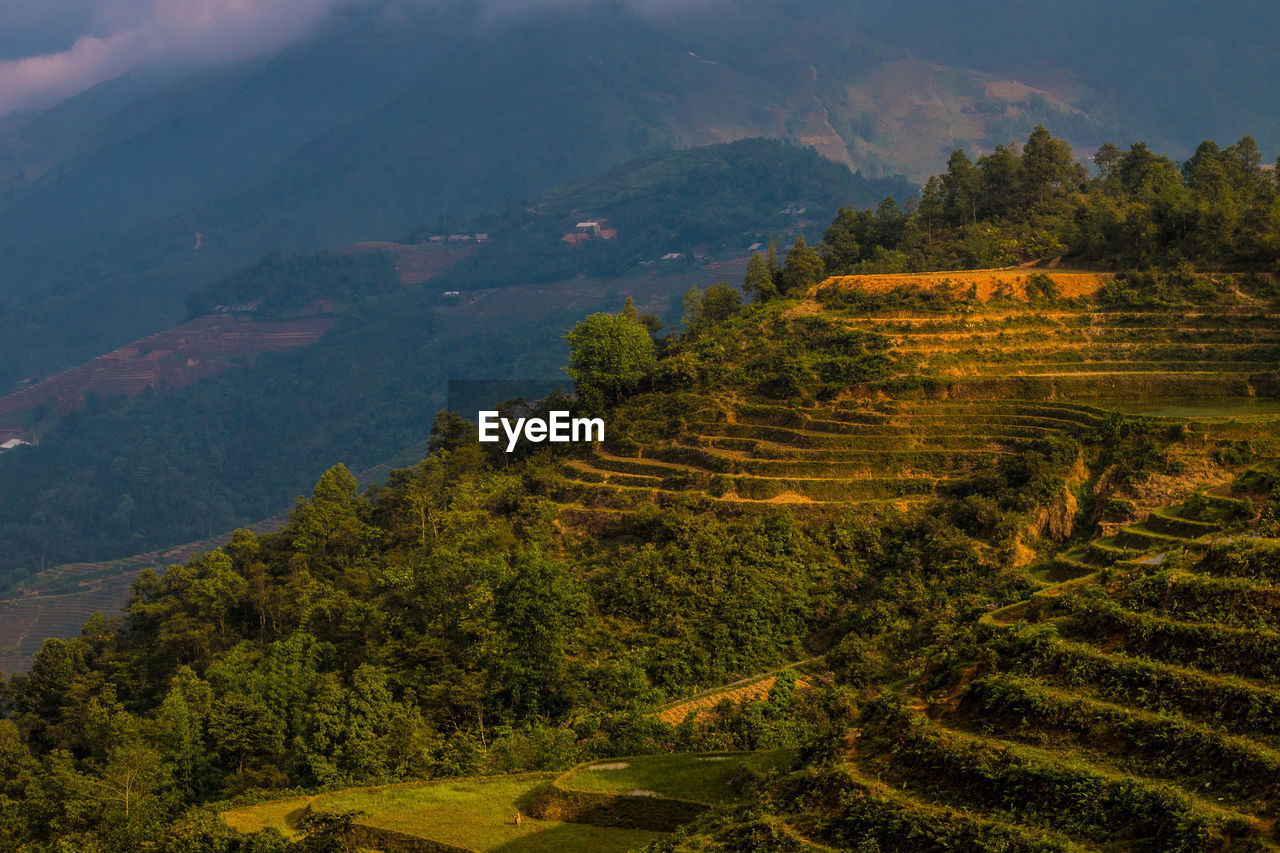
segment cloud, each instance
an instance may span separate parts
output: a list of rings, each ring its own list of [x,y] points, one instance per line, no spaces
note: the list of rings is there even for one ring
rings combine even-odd
[[[450,1],[479,10],[486,21],[544,10],[587,5],[608,0],[44,0],[11,4],[0,0],[0,116],[16,109],[44,108],[135,67],[162,64],[188,67],[271,52],[311,30],[327,14],[342,4],[419,7]],[[716,0],[622,0],[630,10],[643,14],[662,14],[704,6]]]
[[[335,5],[334,0],[119,0],[97,4],[91,15],[77,22],[84,28],[65,48],[0,61],[0,116],[15,109],[45,107],[135,67],[159,63],[197,65],[220,59],[231,59],[272,51],[309,30]],[[57,40],[56,27],[46,19],[28,21],[30,31]],[[78,7],[73,3],[51,4],[53,9],[74,12]]]

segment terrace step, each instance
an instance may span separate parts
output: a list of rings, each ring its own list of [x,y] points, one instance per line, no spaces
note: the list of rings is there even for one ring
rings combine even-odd
[[[974,336],[964,336],[949,340],[923,336],[910,336],[894,343],[894,354],[904,354],[947,357],[952,356],[981,356],[993,361],[1012,353],[1040,353],[1050,349],[1061,360],[1086,361],[1099,354],[1123,354],[1137,351],[1153,360],[1189,352],[1202,353],[1229,353],[1237,357],[1243,354],[1255,356],[1258,361],[1274,360],[1277,354],[1276,341],[1239,340],[1205,341],[1203,331],[1190,340],[1178,341],[1163,337],[1142,341],[1134,340],[1132,335],[1125,335],[1124,340],[1100,340],[1093,332],[1080,334],[1077,340],[1058,335],[1055,339],[1035,338],[1009,339],[998,335],[984,339]]]
[[[756,428],[760,431],[753,435],[746,434],[751,428],[738,426],[734,436],[707,432],[697,438],[709,448],[741,452],[746,447],[754,448],[762,444],[771,445],[789,452],[818,451],[883,452],[993,452],[1015,450],[1031,443],[1035,439],[1021,436],[976,435],[913,437],[908,434],[873,437],[828,436],[780,431],[776,428]]]
[[[971,375],[992,376],[1019,375],[1039,376],[1082,375],[1086,376],[1161,373],[1172,373],[1178,375],[1236,374],[1273,371],[1276,367],[1276,361],[1170,361],[1116,360],[1114,361],[1065,362],[1044,361],[1019,363],[1011,369],[1007,362],[966,362],[967,373]]]
[[[642,487],[567,478],[567,487],[560,501],[561,505],[573,508],[630,511],[642,506],[662,503],[692,496],[708,501],[709,505],[727,507],[765,507],[785,504],[792,509],[855,507],[869,509],[904,509],[933,499],[933,492],[903,493],[891,488],[863,487],[859,481],[816,481],[832,483],[831,493],[843,493],[843,496],[812,496],[821,488],[781,488],[771,485],[762,489],[751,486],[745,487],[746,495],[731,491],[718,495],[692,489],[673,490],[665,485],[657,487]],[[775,481],[790,485],[795,481]]]
[[[1272,747],[1280,746],[1280,691],[1263,683],[1231,676],[1214,675],[1200,670],[1157,662],[1063,638],[1054,638],[1041,642],[1024,654],[1013,657],[1005,666],[1043,682],[1088,693],[1092,698],[1155,712],[1174,712],[1189,720],[1263,742]]]
[[[1212,577],[1253,579],[1265,582],[1280,584],[1280,541],[1263,539],[1251,539],[1249,552],[1239,553],[1226,546],[1220,546],[1212,550],[1195,566],[1196,570]]]
[[[1087,546],[1083,562],[1100,567],[1108,566],[1118,561],[1128,559],[1139,555],[1142,551],[1129,547],[1124,546],[1109,537],[1092,541]]]
[[[1200,549],[1208,546],[1189,538],[1157,532],[1143,524],[1122,526],[1113,538],[1118,547],[1145,551],[1157,548],[1172,549],[1177,548]]]
[[[1142,525],[1155,533],[1191,539],[1223,530],[1222,523],[1184,518],[1175,514],[1175,510],[1170,508],[1153,510]]]
[[[905,720],[893,713],[886,719],[863,724],[858,755],[864,771],[914,790],[923,790],[933,799],[961,808],[1006,814],[1018,821],[1065,833],[1083,843],[1106,845],[1139,842],[1167,849],[1190,835],[1209,835],[1220,844],[1228,838],[1255,835],[1263,828],[1255,817],[1200,797],[1199,792],[1173,789],[1166,781],[1120,770],[1094,762],[1088,753],[1044,748],[947,727],[918,713]]]
[[[965,429],[954,427],[947,431],[922,430],[918,432],[901,428],[883,429],[877,432],[849,433],[833,433],[754,424],[698,424],[693,427],[701,437],[708,438],[730,438],[768,441],[787,446],[810,448],[884,449],[886,442],[896,442],[896,446],[930,447],[941,449],[970,449],[1004,445],[1017,445],[1061,431],[1029,427],[1003,427],[989,431],[979,428]]]
[[[570,460],[567,464],[576,471],[578,480],[589,483],[613,484],[638,488],[660,488],[663,482],[661,477],[634,474],[599,468],[580,460]]]
[[[1052,742],[1055,749],[1077,748],[1094,763],[1113,766],[1121,772],[1167,780],[1190,794],[1203,794],[1205,787],[1224,797],[1225,803],[1253,807],[1270,801],[1280,786],[1280,753],[1252,740],[1177,718],[1099,700],[1073,691],[1045,686],[1023,678],[987,676],[969,684],[961,698],[959,719],[988,732],[1023,743]]]
[[[1156,661],[1215,673],[1280,684],[1280,632],[1225,626],[1217,623],[1184,620],[1126,609],[1117,605],[1101,606],[1094,601],[1085,602],[1063,597],[1036,599],[1048,618],[1063,617],[1056,624],[1062,636],[1130,654],[1142,655]]]
[[[1044,417],[1011,415],[1005,416],[978,413],[973,415],[895,420],[888,419],[875,423],[797,417],[743,416],[736,418],[734,424],[783,429],[827,435],[858,436],[880,436],[907,433],[938,435],[986,434],[996,430],[1016,434],[1037,434],[1077,427],[1077,422]],[[718,422],[694,423],[694,427],[710,427],[723,425]]]
[[[911,792],[904,791],[863,774],[854,765],[841,765],[808,776],[797,782],[800,795],[815,800],[827,814],[806,835],[842,850],[851,850],[871,842],[881,851],[912,851],[916,853],[948,853],[959,850],[1000,850],[1009,853],[1083,853],[1090,848],[1083,847],[1057,833],[1017,825],[1000,818],[962,811]]]
[[[1139,567],[1119,574],[1113,582],[1112,599],[1127,608],[1189,621],[1208,621],[1227,626],[1280,631],[1280,587],[1245,578],[1218,578],[1189,571],[1177,570],[1152,575],[1149,567]]]
[[[1081,578],[1098,571],[1098,567],[1060,553],[1042,567],[1030,572],[1032,578],[1047,584],[1056,584]]]

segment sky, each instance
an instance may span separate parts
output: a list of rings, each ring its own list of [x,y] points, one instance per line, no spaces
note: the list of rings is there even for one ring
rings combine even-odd
[[[164,64],[196,65],[271,51],[309,31],[338,0],[0,0],[0,116],[15,109],[46,107],[137,66]]]

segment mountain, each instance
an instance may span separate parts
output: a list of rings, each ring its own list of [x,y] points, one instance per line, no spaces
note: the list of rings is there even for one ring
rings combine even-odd
[[[490,220],[493,230],[484,244],[374,244],[321,255],[272,256],[197,291],[188,298],[189,323],[122,348],[77,369],[0,399],[0,436],[38,439],[38,445],[0,454],[0,473],[14,498],[0,507],[0,581],[21,582],[19,593],[62,594],[74,591],[66,579],[111,574],[110,566],[41,572],[64,563],[110,561],[207,537],[279,514],[308,483],[339,459],[359,472],[422,449],[436,411],[445,407],[449,380],[564,379],[561,332],[590,311],[619,308],[625,292],[669,323],[679,320],[679,298],[689,287],[741,276],[750,244],[820,230],[844,203],[867,205],[910,186],[901,180],[867,180],[809,150],[766,140],[656,154],[549,192],[532,207]],[[606,218],[617,235],[572,246],[562,239],[586,215]],[[426,255],[436,257],[440,273],[426,281],[395,264]]]
[[[740,2],[664,12],[611,3],[572,4],[501,16],[470,4],[368,5],[345,8],[318,31],[273,56],[195,72],[177,82],[141,74],[104,84],[44,113],[5,119],[0,247],[0,387],[40,377],[172,325],[191,291],[273,250],[313,249],[407,233],[444,215],[462,219],[651,152],[760,136],[789,138],[874,177],[902,173],[921,181],[958,145],[988,151],[1043,123],[1087,152],[1104,140],[1149,137],[1175,153],[1191,153],[1200,131],[1231,139],[1253,131],[1270,160],[1278,139],[1266,108],[1275,55],[1260,40],[1273,12],[1221,6],[1195,41],[1170,39],[1175,12],[1148,4],[1089,12],[1110,25],[1083,37],[1076,7],[991,3],[989,13],[956,13],[925,2],[900,15],[871,4]],[[1236,44],[1230,55],[1195,51]],[[1052,56],[1034,53],[1044,34]]]

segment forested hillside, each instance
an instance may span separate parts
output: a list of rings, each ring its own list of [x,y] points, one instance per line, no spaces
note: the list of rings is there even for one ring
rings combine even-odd
[[[678,333],[631,305],[574,323],[565,338],[577,400],[546,399],[531,411],[567,406],[606,418],[606,440],[586,446],[482,445],[459,414],[436,415],[424,458],[361,493],[347,467],[328,469],[278,533],[238,532],[226,546],[138,580],[122,617],[94,617],[75,640],[48,640],[28,674],[8,679],[0,728],[0,844],[23,850],[298,851],[447,844],[449,850],[646,848],[652,851],[1274,850],[1280,486],[1280,306],[1271,229],[1255,216],[1275,207],[1275,183],[1237,146],[1198,155],[1223,177],[1213,200],[1248,199],[1230,243],[1198,239],[1217,218],[1195,163],[1179,167],[1132,147],[1108,173],[1086,180],[1063,144],[1038,130],[1025,147],[973,165],[974,195],[944,197],[931,236],[921,210],[840,211],[821,245],[752,256],[742,293],[725,283],[688,291]],[[1092,232],[1088,212],[1109,207],[1146,238],[1148,269],[1040,267],[925,272],[985,233],[1011,258],[1127,262],[1079,238]],[[998,173],[1010,180],[1006,206],[983,182]],[[1136,157],[1157,184],[1123,183]],[[1183,228],[1160,228],[1178,210],[1203,210]]]
[[[264,355],[250,365],[187,388],[127,399],[103,395],[64,421],[52,416],[32,421],[40,445],[0,456],[0,472],[15,498],[0,505],[0,581],[69,561],[115,559],[208,536],[279,513],[336,458],[359,470],[377,465],[425,441],[433,413],[444,406],[448,379],[557,378],[564,358],[558,332],[588,311],[622,303],[612,279],[628,274],[667,319],[680,291],[719,275],[704,262],[741,259],[750,243],[829,219],[846,199],[865,204],[908,185],[892,181],[867,181],[809,151],[760,139],[649,158],[548,195],[539,213],[482,219],[492,238],[471,259],[422,286],[397,281],[385,257],[374,255],[274,255],[191,294],[187,306],[192,317],[240,305],[240,316],[288,318],[318,313],[338,316],[336,324],[317,345],[299,351]],[[538,310],[529,310],[530,287],[473,304],[441,301],[441,290],[556,282]],[[573,247],[560,239],[586,214],[613,218],[618,237]],[[682,260],[654,267],[653,261],[672,251]],[[813,210],[801,217],[782,211],[790,205]],[[753,187],[728,195],[725,186]],[[591,275],[585,284],[565,280]]]

